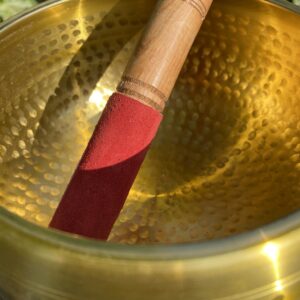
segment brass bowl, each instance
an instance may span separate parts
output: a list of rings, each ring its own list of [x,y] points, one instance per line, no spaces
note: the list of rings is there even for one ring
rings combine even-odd
[[[45,228],[54,211],[109,96],[114,90],[143,27],[156,1],[152,0],[68,0],[48,2],[1,25],[0,30],[0,289],[0,299],[99,299],[116,300],[165,299],[242,300],[258,299],[275,300],[300,300],[300,213],[296,211],[300,208],[300,109],[298,103],[300,99],[300,39],[299,34],[300,10],[283,1],[241,0],[216,0],[187,60],[168,107],[162,127],[107,243],[84,239]]]

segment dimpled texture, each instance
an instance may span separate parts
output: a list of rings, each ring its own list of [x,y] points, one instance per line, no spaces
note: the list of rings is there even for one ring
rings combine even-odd
[[[50,223],[50,227],[72,233],[104,240],[108,238],[110,231],[122,208],[130,189],[148,150],[157,132],[160,123],[162,119],[162,115],[154,109],[124,95],[116,93],[109,100],[84,154]]]
[[[254,229],[284,217],[300,208],[300,125],[299,121],[300,81],[300,41],[298,32],[292,32],[284,20],[276,16],[280,9],[270,5],[272,16],[255,13],[262,1],[248,1],[246,10],[242,1],[229,1],[216,1],[195,42],[168,105],[162,125],[109,238],[113,242],[130,244],[181,243],[220,238]],[[32,33],[29,27],[23,27],[22,32],[14,31],[14,37],[19,43],[2,43],[4,37],[1,33],[0,109],[0,205],[18,216],[42,226],[47,226],[85,149],[108,98],[115,89],[137,40],[137,35],[151,11],[142,0],[138,9],[128,6],[116,9],[110,14],[89,11],[80,17],[62,12],[64,16],[58,24],[43,24]],[[30,70],[24,77],[24,70]]]

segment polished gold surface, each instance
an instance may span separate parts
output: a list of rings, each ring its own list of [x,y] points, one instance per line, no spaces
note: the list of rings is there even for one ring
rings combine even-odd
[[[294,227],[297,217],[277,223],[267,228],[261,226],[283,218],[299,209],[300,133],[300,74],[299,61],[300,55],[299,14],[269,1],[216,0],[190,54],[167,109],[164,122],[110,237],[110,241],[130,246],[103,244],[63,235],[29,224],[33,223],[46,227],[51,217],[110,94],[114,91],[143,26],[156,1],[130,0],[51,1],[47,7],[8,24],[0,32],[0,207],[0,241],[0,296],[16,299],[126,299],[135,300],[146,299],[170,300],[189,299],[248,300],[252,299],[275,300],[299,300],[300,234]],[[251,230],[261,228],[253,233],[203,244],[189,243],[226,237]],[[138,247],[130,244],[165,244],[184,243],[187,245]]]
[[[299,173],[300,169],[299,102],[299,68],[296,63],[299,48],[292,32],[258,20],[249,8],[246,16],[240,13],[241,7],[214,7],[193,47],[166,112],[163,125],[110,238],[114,241],[131,244],[140,243],[168,243],[196,241],[221,237],[245,231],[269,223],[298,209],[300,205]],[[115,89],[136,40],[136,35],[146,17],[126,13],[118,9],[98,25],[105,12],[73,18],[69,21],[47,26],[32,36],[26,37],[14,44],[2,47],[1,64],[2,68],[1,93],[2,106],[0,136],[1,161],[0,182],[1,186],[0,197],[2,206],[30,221],[46,226],[49,221],[83,151],[108,97]],[[19,70],[27,70],[28,78]]]

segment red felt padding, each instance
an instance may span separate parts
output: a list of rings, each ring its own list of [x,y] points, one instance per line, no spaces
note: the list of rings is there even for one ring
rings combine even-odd
[[[156,134],[163,116],[155,110],[129,97],[116,93],[111,96],[84,154],[73,176],[49,226],[64,231],[98,239],[106,240],[117,217],[124,203],[149,147]]]

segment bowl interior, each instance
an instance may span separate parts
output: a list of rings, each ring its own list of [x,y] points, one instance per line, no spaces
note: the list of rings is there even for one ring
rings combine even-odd
[[[168,105],[163,124],[110,237],[110,241],[130,244],[143,243],[180,243],[219,238],[253,229],[281,218],[297,210],[300,205],[300,142],[299,73],[300,41],[294,26],[300,23],[300,17],[294,13],[267,2],[230,0],[225,3],[220,0],[215,3],[194,44]],[[114,1],[82,1],[58,2],[9,24],[0,33],[0,205],[27,220],[43,226],[47,225],[77,164],[109,96],[114,91],[155,2],[138,0]]]

